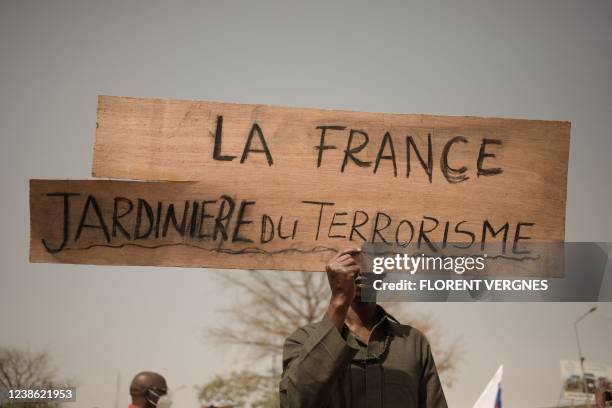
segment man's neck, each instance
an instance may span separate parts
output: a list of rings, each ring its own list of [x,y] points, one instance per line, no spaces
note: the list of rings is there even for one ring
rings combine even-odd
[[[378,320],[378,309],[376,303],[370,302],[365,303],[357,302],[353,302],[350,307],[347,314],[346,321],[347,325],[352,329],[358,327],[362,327],[371,330]]]
[[[143,398],[136,397],[132,398],[132,404],[128,407],[130,408],[134,407],[138,408],[145,407],[147,406],[146,402],[144,399],[144,398]]]

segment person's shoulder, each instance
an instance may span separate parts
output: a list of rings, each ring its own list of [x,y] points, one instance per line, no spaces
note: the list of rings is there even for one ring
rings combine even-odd
[[[411,325],[407,324],[403,324],[393,319],[388,319],[389,325],[394,336],[407,340],[412,341],[418,344],[427,345],[429,344],[428,340],[426,336],[423,332]]]

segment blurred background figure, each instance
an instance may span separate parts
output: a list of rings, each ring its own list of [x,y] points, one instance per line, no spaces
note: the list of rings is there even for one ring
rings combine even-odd
[[[130,385],[130,393],[132,402],[129,408],[170,408],[172,403],[165,378],[160,374],[153,372],[141,372],[135,376]]]

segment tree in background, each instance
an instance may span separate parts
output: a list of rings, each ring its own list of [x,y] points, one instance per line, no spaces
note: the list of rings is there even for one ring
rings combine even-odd
[[[274,384],[274,393],[276,393],[279,376],[276,365],[280,360],[284,339],[298,328],[321,319],[328,305],[329,293],[327,278],[325,273],[273,271],[255,271],[237,272],[222,272],[220,278],[228,285],[239,289],[236,302],[232,307],[224,311],[228,317],[219,320],[232,323],[220,325],[209,330],[209,334],[222,344],[232,344],[249,350],[244,355],[254,361],[270,361],[274,362],[271,372],[266,375],[256,374],[250,370],[247,375],[260,375],[263,380],[257,384],[266,385],[258,388],[259,392],[264,392],[268,384]],[[412,325],[424,333],[430,342],[438,370],[444,384],[450,387],[455,379],[458,370],[460,345],[457,340],[445,342],[444,336],[430,315],[413,316],[408,312],[406,304],[398,303],[383,304],[384,308],[401,322]],[[236,383],[236,373],[226,377],[219,377],[203,386],[202,391],[212,385],[214,381],[221,381],[227,388]]]
[[[233,372],[227,376],[217,376],[199,389],[198,398],[202,406],[208,406],[214,404],[214,406],[221,406],[225,405],[225,401],[234,408],[252,407],[253,408],[276,408],[279,406],[278,389],[278,379],[271,376],[267,376],[247,370],[242,371]]]
[[[13,348],[0,347],[0,388],[4,389],[11,388],[59,388],[68,386],[59,379],[56,368],[52,365],[52,360],[49,354],[45,351],[33,353],[28,350],[24,350]],[[63,406],[59,403],[54,402],[44,403],[8,403],[0,401],[0,407],[5,408],[54,408]]]

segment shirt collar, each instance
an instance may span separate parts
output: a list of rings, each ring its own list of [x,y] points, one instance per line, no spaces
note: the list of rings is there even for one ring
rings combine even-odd
[[[366,344],[360,340],[351,332],[351,334],[355,339],[359,347],[358,351],[354,358],[354,360],[365,362],[382,358],[387,349],[391,339],[392,334],[390,328],[389,320],[397,321],[394,317],[387,312],[382,306],[377,305],[377,311],[380,317],[376,324],[373,327],[368,344]]]

